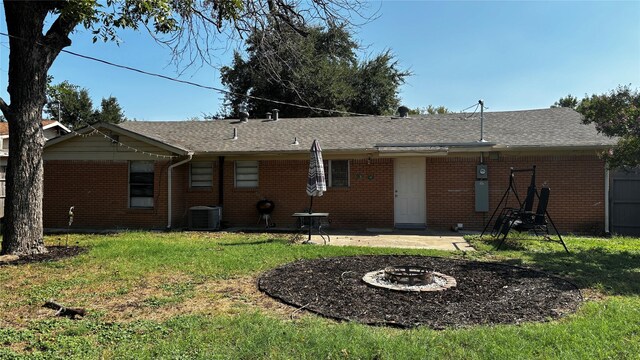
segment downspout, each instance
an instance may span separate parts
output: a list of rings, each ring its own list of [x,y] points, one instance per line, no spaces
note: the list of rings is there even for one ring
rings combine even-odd
[[[224,200],[224,165],[225,157],[223,156],[219,156],[218,161],[219,168],[218,175],[219,179],[218,180],[218,194],[219,206],[223,208]]]
[[[168,205],[167,207],[168,209],[167,230],[171,229],[172,225],[172,170],[176,167],[184,164],[192,160],[193,152],[190,152],[187,154],[188,158],[177,163],[170,165],[168,169]]]
[[[610,214],[609,216],[610,210],[610,173],[609,169],[607,165],[605,165],[604,193],[605,197],[604,201],[605,209],[605,215],[604,230],[606,234],[610,234]]]

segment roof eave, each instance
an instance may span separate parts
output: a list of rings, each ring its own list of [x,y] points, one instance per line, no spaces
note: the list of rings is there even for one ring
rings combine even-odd
[[[45,143],[45,148],[65,141],[76,136],[76,133],[82,135],[87,134],[97,129],[103,128],[118,134],[127,136],[132,138],[149,144],[178,155],[191,155],[195,153],[191,150],[187,149],[160,141],[144,135],[128,130],[113,124],[103,123],[99,123],[99,124],[87,126],[59,137],[53,138]]]
[[[55,127],[59,127],[63,129],[66,133],[70,133],[71,131],[71,130],[59,122],[58,121],[54,121],[56,122],[53,122],[44,126],[43,125],[43,130],[46,130]]]

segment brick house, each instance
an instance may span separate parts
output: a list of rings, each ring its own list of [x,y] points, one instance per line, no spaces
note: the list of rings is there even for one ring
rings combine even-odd
[[[276,203],[272,219],[280,228],[294,225],[292,213],[305,210],[310,202],[305,191],[311,142],[317,138],[322,146],[329,191],[314,200],[314,211],[329,212],[333,228],[364,228],[425,227],[433,229],[448,229],[461,222],[465,229],[481,230],[507,189],[510,168],[529,168],[536,164],[538,187],[547,182],[552,191],[548,210],[561,232],[601,232],[608,226],[607,170],[597,154],[611,145],[613,140],[598,134],[594,126],[582,124],[581,114],[566,108],[484,113],[483,141],[480,141],[480,117],[476,114],[451,114],[405,117],[365,117],[303,118],[162,122],[131,121],[116,125],[100,124],[48,141],[44,150],[45,168],[44,220],[46,228],[66,228],[68,207],[75,206],[74,227],[94,229],[114,228],[147,229],[186,228],[191,208],[197,206],[220,206],[223,223],[232,226],[256,226],[259,216],[255,203],[266,198]],[[529,177],[517,178],[519,194],[525,194]],[[486,170],[486,176],[478,173],[480,163]],[[478,179],[485,184],[476,191]]]
[[[0,217],[4,217],[5,189],[5,179],[9,153],[9,131],[8,122],[0,122]],[[69,129],[57,121],[53,120],[42,120],[41,122],[44,138],[49,139],[69,133]]]

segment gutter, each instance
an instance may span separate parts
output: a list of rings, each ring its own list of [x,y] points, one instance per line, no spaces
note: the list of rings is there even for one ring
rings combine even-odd
[[[187,159],[185,159],[177,163],[170,165],[168,169],[168,197],[167,201],[168,201],[167,207],[168,209],[167,230],[171,229],[172,225],[172,170],[176,167],[184,164],[192,160],[193,156],[193,152],[190,151],[187,155]]]
[[[374,145],[375,148],[384,147],[399,147],[403,148],[420,147],[484,147],[490,147],[498,145],[492,142],[450,142],[448,143],[378,143]]]
[[[590,151],[596,151],[603,150],[611,148],[612,144],[595,144],[591,145],[573,145],[555,146],[533,145],[498,145],[494,146],[494,150],[505,151],[525,151],[529,150],[536,151],[534,150],[555,151],[564,151],[568,150],[583,151],[587,150]]]

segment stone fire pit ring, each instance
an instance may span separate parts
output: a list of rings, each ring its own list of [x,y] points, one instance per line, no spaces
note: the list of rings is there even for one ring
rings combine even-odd
[[[381,270],[369,272],[364,275],[362,279],[367,285],[398,291],[443,291],[455,287],[457,283],[455,279],[451,276],[434,271],[430,271],[426,268],[417,266],[404,265],[402,266],[391,266]]]
[[[553,275],[532,269],[504,264],[422,256],[398,255],[383,255],[379,256],[356,256],[301,260],[280,266],[261,275],[257,282],[260,290],[284,303],[336,320],[353,321],[365,324],[392,326],[406,328],[425,326],[436,329],[467,327],[478,324],[510,324],[548,321],[575,312],[582,300],[580,290],[569,281]],[[398,264],[409,264],[435,270],[435,275],[443,274],[455,280],[456,286],[439,291],[400,291],[368,285],[363,279],[367,273],[376,272]]]

